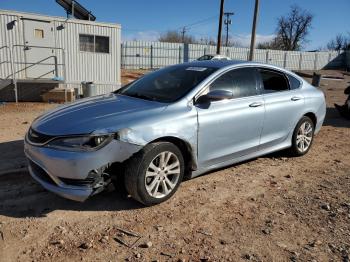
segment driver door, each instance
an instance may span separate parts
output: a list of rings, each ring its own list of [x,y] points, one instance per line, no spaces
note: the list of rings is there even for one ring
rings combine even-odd
[[[213,101],[206,105],[197,104],[198,124],[198,161],[201,166],[206,167],[230,160],[253,152],[257,150],[260,142],[260,136],[262,131],[264,116],[264,100],[258,89],[256,71],[254,68],[242,68],[238,69],[234,69],[221,75],[209,85],[208,92],[217,89],[223,89],[233,91],[233,99]]]

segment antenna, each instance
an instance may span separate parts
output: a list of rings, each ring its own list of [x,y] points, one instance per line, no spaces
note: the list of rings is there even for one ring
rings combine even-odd
[[[65,9],[67,13],[67,18],[69,14],[73,17],[79,19],[84,20],[95,21],[96,19],[96,17],[89,11],[76,1],[74,0],[56,0],[56,4],[57,3]]]

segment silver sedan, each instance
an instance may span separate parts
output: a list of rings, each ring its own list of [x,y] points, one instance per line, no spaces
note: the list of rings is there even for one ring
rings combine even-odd
[[[194,177],[209,171],[287,148],[293,156],[302,156],[310,150],[314,136],[320,129],[325,118],[326,106],[323,92],[306,82],[294,73],[269,65],[248,62],[226,61],[196,61],[194,62],[170,66],[148,74],[113,93],[81,100],[58,108],[40,117],[33,122],[25,138],[25,153],[29,161],[29,169],[32,177],[48,190],[69,199],[83,201],[107,187],[110,183],[114,183],[117,187],[124,186],[131,196],[146,205],[153,205],[167,200],[175,193],[184,177]]]

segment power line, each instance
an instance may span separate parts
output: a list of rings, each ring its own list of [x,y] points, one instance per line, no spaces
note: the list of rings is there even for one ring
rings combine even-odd
[[[200,25],[211,20],[212,20],[216,19],[217,15],[213,16],[203,19],[187,25],[184,26],[187,28],[189,28]],[[180,28],[182,28],[181,26]]]

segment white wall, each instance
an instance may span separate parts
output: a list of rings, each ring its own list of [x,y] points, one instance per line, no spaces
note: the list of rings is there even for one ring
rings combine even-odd
[[[55,47],[64,49],[64,52],[59,49],[54,50],[59,64],[65,63],[66,67],[65,74],[63,66],[58,66],[59,76],[64,77],[67,83],[67,87],[78,87],[82,81],[93,81],[98,88],[98,93],[107,93],[121,86],[120,63],[120,57],[121,39],[120,26],[116,24],[111,24],[72,19],[67,20],[63,18],[5,11],[0,10],[0,48],[3,46],[24,45],[23,32],[23,25],[21,17],[33,19],[43,19],[51,21],[52,27],[54,31]],[[79,50],[79,34],[87,34],[104,36],[108,36],[110,40],[109,46],[110,50],[109,54],[101,53],[83,52]],[[13,55],[15,63],[16,79],[26,79],[24,65],[19,63],[25,63],[23,47],[13,47]],[[8,47],[0,49],[0,78],[11,78],[12,70],[9,62],[10,54]],[[9,30],[7,25],[17,19],[15,26]],[[63,24],[64,28],[60,30],[56,29]]]

